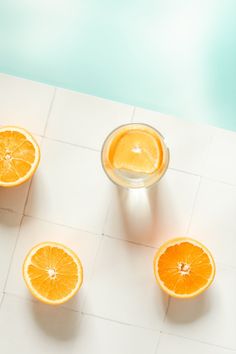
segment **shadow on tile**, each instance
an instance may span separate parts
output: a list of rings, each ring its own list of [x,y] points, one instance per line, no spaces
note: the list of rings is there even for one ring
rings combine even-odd
[[[43,305],[36,302],[32,302],[32,313],[34,317],[35,321],[42,332],[48,336],[53,337],[61,341],[68,341],[75,337],[79,334],[80,314],[77,312],[65,309],[61,307],[51,307],[48,305]]]
[[[20,221],[22,216],[19,214],[6,210],[0,210],[0,225],[9,229],[16,229],[16,232],[19,227],[20,223]],[[10,236],[12,234],[9,234],[6,236]],[[15,238],[15,233],[14,236]]]
[[[156,298],[157,310],[158,310],[160,306],[160,302],[159,300],[161,297],[161,304],[164,312],[165,314],[168,306],[168,303],[169,295],[167,295],[164,291],[163,292],[160,288],[158,284],[154,284],[156,285]],[[155,283],[155,280],[154,281]]]
[[[119,206],[127,239],[131,240],[138,243],[147,244],[151,244],[156,243],[157,230],[158,226],[158,210],[159,206],[158,195],[158,185],[154,185],[153,187],[146,189],[145,188],[139,189],[126,189],[119,187],[115,188],[118,196]]]
[[[30,180],[22,185],[10,188],[5,188],[1,187],[0,190],[0,208],[2,208],[11,212],[11,211],[21,213],[23,212],[24,207],[28,191],[30,183]]]
[[[184,324],[191,323],[207,315],[211,308],[211,291],[208,290],[204,293],[193,299],[184,300],[172,298],[170,300],[170,304],[168,312],[166,317],[166,321],[169,324]]]

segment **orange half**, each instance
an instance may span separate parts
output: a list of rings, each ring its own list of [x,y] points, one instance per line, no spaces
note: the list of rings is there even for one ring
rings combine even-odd
[[[164,291],[173,297],[182,298],[192,298],[206,290],[211,284],[215,276],[215,265],[214,260],[209,250],[203,245],[197,241],[189,238],[178,238],[169,241],[162,245],[155,255],[154,262],[154,271],[157,282]]]
[[[38,166],[40,158],[40,151],[39,147],[37,143],[30,133],[25,130],[21,128],[8,126],[6,127],[1,127],[0,130],[0,186],[5,187],[11,187],[19,185],[23,183],[33,176]]]
[[[62,244],[51,242],[46,242],[38,245],[31,249],[24,262],[23,267],[23,276],[28,288],[34,297],[43,302],[48,304],[55,305],[63,304],[74,296],[81,286],[83,281],[83,270],[81,262],[77,255],[71,250]]]

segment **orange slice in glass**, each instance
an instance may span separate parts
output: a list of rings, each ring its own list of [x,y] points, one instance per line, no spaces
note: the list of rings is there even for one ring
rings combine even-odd
[[[31,178],[35,172],[38,166],[40,158],[40,151],[39,147],[37,143],[30,133],[21,128],[15,127],[1,127],[0,130],[0,186],[5,187],[11,187],[19,185]]]
[[[157,282],[164,291],[173,297],[182,298],[191,298],[205,291],[211,284],[215,275],[215,264],[212,256],[210,252],[207,248],[197,241],[189,238],[178,238],[166,242],[157,252],[154,259],[154,271]]]
[[[155,172],[158,168],[162,162],[162,148],[161,144],[157,138],[147,131],[135,129],[127,131],[119,137],[116,141],[111,150],[112,154],[110,157],[111,162],[114,168],[119,169],[124,169],[133,172],[143,173],[150,174]]]
[[[28,288],[34,297],[43,302],[48,304],[55,305],[63,304],[74,296],[81,286],[83,281],[83,269],[79,258],[74,252],[62,244],[51,242],[45,242],[36,246],[30,251],[25,260],[23,266],[23,276]]]

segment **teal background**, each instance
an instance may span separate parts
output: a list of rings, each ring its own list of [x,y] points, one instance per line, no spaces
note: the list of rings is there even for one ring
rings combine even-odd
[[[236,130],[236,0],[161,0],[4,0],[0,0],[0,71],[11,74],[99,96],[156,110],[192,120],[204,122],[227,128]]]

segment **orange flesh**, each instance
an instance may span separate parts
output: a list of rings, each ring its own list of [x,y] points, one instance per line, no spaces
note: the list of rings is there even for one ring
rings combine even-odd
[[[33,255],[31,259],[31,263],[28,267],[28,275],[30,279],[32,285],[36,292],[43,296],[45,298],[49,300],[56,300],[64,298],[71,293],[71,292],[76,286],[78,282],[78,267],[73,258],[62,249],[56,247],[46,246],[41,248]]]
[[[28,173],[35,159],[35,148],[33,144],[29,141],[27,139],[23,134],[16,131],[4,131],[0,133],[0,182],[14,182]]]
[[[213,271],[213,268],[208,255],[204,251],[202,248],[188,242],[184,242],[168,247],[164,253],[160,257],[158,263],[158,274],[165,287],[177,294],[192,294],[207,285]]]
[[[163,159],[163,149],[160,140],[156,134],[147,128],[146,130],[142,129],[125,129],[116,135],[113,140],[110,146],[109,153],[109,159],[113,167],[117,169],[124,169],[133,172],[147,173],[149,174],[153,173],[158,170],[162,163]]]

